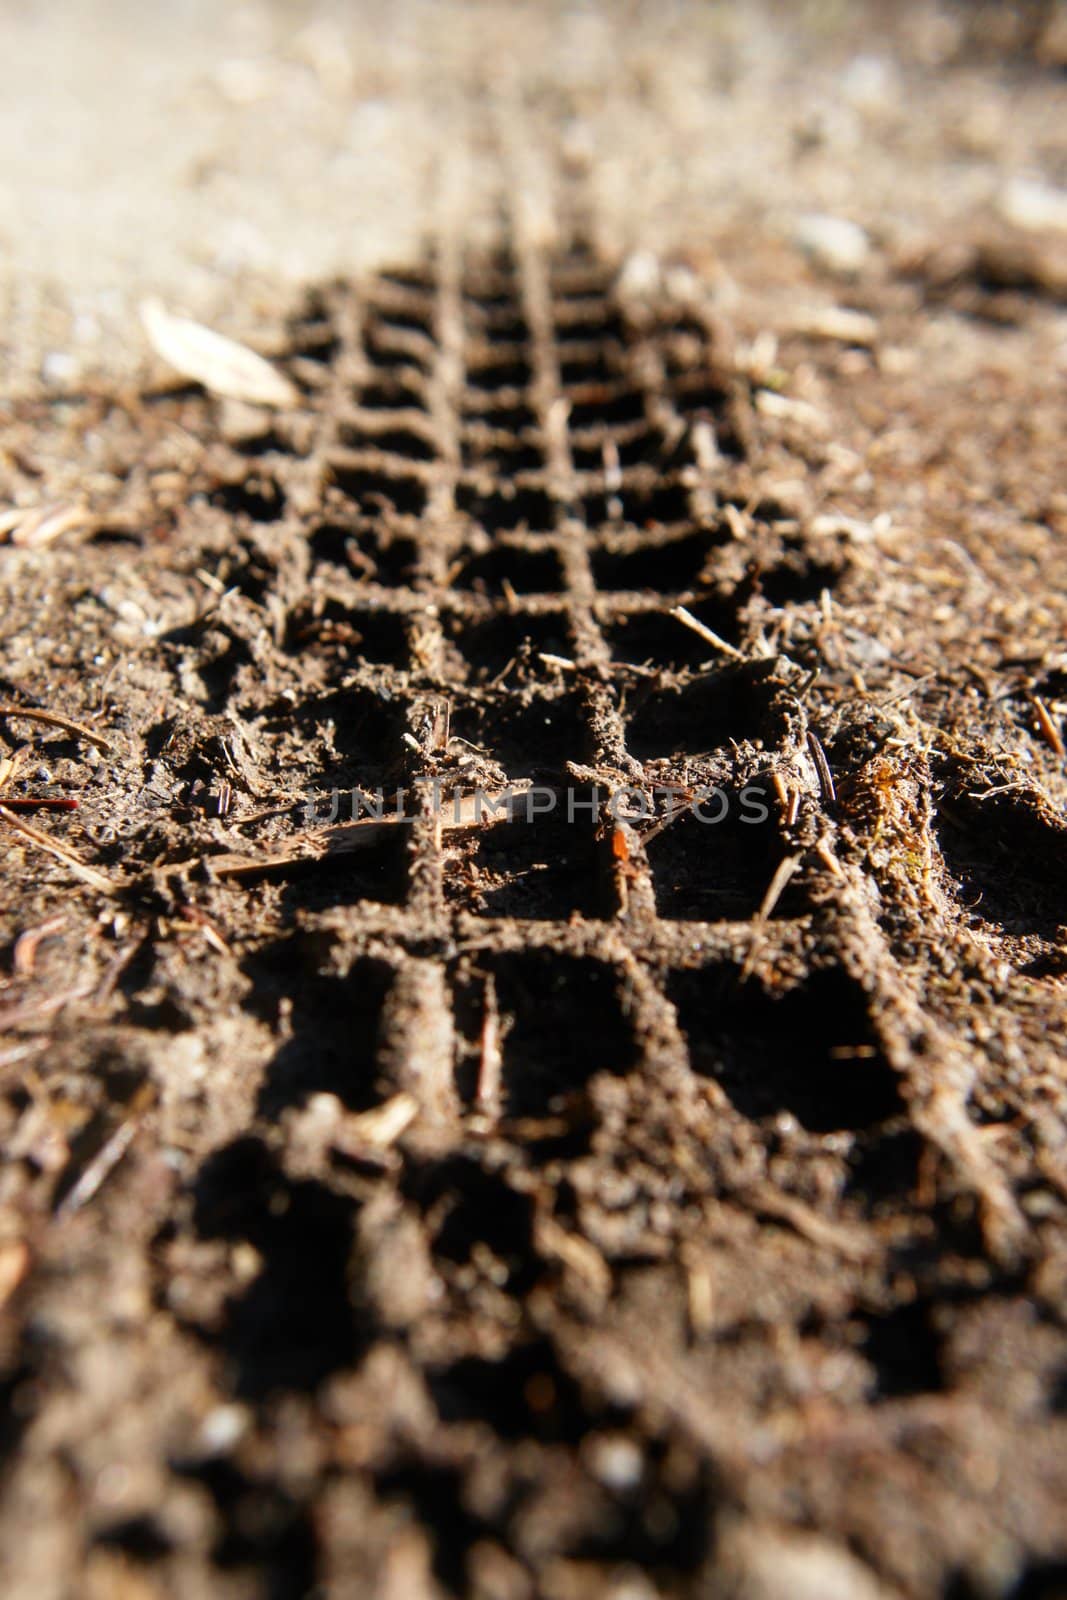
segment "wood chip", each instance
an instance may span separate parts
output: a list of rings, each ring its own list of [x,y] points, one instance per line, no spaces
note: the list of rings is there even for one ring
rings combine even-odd
[[[823,412],[809,402],[779,394],[769,390],[760,390],[756,396],[756,408],[760,415],[777,420],[792,423],[816,433],[822,434],[829,431],[829,421]]]
[[[688,1318],[691,1338],[696,1342],[709,1337],[714,1327],[714,1286],[710,1262],[706,1257],[690,1251],[685,1254],[684,1261],[686,1276]]]
[[[0,515],[0,540],[25,548],[38,548],[52,543],[65,533],[90,526],[94,520],[84,507],[55,502],[39,506],[13,508]]]
[[[856,345],[869,346],[874,344],[878,336],[878,325],[875,318],[863,312],[843,307],[827,307],[802,311],[795,320],[794,325],[797,331],[812,337]]]
[[[732,536],[740,542],[744,543],[751,537],[751,526],[742,513],[736,506],[728,502],[722,508],[723,515]]]
[[[556,1259],[575,1274],[599,1300],[606,1301],[611,1294],[613,1279],[611,1269],[606,1260],[591,1242],[575,1234],[570,1233],[553,1219],[546,1216],[538,1216],[535,1225],[535,1244],[539,1252],[548,1257]]]
[[[158,299],[148,299],[141,306],[142,321],[151,344],[158,355],[185,377],[195,380],[216,395],[255,404],[290,408],[300,403],[299,391],[275,367],[250,349],[194,321],[169,313]]]
[[[0,1310],[4,1307],[24,1278],[30,1263],[30,1251],[24,1240],[12,1240],[0,1246]]]
[[[346,1118],[343,1129],[333,1140],[334,1145],[344,1153],[364,1147],[377,1150],[387,1150],[398,1140],[419,1114],[420,1106],[415,1096],[402,1090],[378,1107]]]

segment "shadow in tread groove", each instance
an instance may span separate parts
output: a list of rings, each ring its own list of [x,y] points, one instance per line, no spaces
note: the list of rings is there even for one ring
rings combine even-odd
[[[240,1400],[263,1400],[277,1390],[313,1390],[327,1375],[352,1363],[373,1330],[357,1326],[348,1286],[355,1206],[315,1180],[288,1180],[262,1141],[245,1136],[207,1158],[194,1184],[194,1227],[201,1238],[250,1243],[263,1264],[249,1285],[227,1300],[222,1331],[216,1336],[233,1367],[233,1391]]]
[[[741,986],[736,969],[728,965],[675,973],[668,987],[688,1042],[693,1069],[718,1081],[737,1110],[755,1121],[788,1110],[810,1132],[868,1129],[904,1111],[896,1076],[877,1046],[864,993],[839,970],[815,973],[806,983],[783,994],[769,992],[751,978]]]
[[[1017,936],[1032,934],[1053,940],[1067,920],[1067,826],[1058,824],[1035,804],[1014,793],[980,800],[961,792],[942,802],[936,822],[937,837],[945,864],[958,889],[960,900],[978,919],[998,925],[1004,932]]]

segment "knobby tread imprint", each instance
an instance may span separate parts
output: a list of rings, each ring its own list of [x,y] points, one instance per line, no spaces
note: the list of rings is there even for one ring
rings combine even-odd
[[[589,246],[550,250],[517,228],[510,250],[467,260],[448,242],[421,266],[320,286],[291,315],[279,361],[302,401],[269,414],[175,385],[16,407],[3,425],[14,462],[27,429],[48,449],[78,436],[78,472],[98,508],[91,533],[20,574],[39,593],[43,628],[66,616],[52,669],[83,676],[69,713],[107,731],[90,764],[72,732],[35,728],[35,760],[81,786],[80,853],[115,891],[71,895],[67,915],[97,953],[40,1056],[36,990],[0,1000],[11,1049],[36,1065],[35,1091],[4,1080],[4,1116],[26,1128],[6,1196],[39,1230],[124,1127],[136,1142],[92,1204],[129,1242],[129,1258],[112,1258],[78,1206],[14,1307],[2,1354],[11,1493],[59,1504],[85,1550],[187,1595],[726,1596],[745,1528],[824,1530],[831,1579],[850,1593],[961,1593],[968,1553],[952,1541],[961,1480],[994,1521],[998,1482],[969,1427],[995,1389],[994,1448],[1016,1460],[1034,1510],[1054,1496],[1067,1364],[1051,1243],[1065,1194],[1051,1176],[1063,1083],[1044,1070],[1040,1111],[1019,1098],[1020,1039],[997,1035],[989,1005],[1012,984],[1056,982],[1056,896],[1067,862],[1063,824],[1031,797],[968,798],[988,750],[913,739],[898,681],[874,659],[863,686],[831,642],[834,619],[873,582],[870,557],[763,486],[790,451],[700,298],[639,294]],[[23,642],[4,638],[2,699],[43,705],[48,681]],[[73,1249],[109,1317],[88,1333],[62,1286]],[[941,1532],[894,1538],[897,1496],[928,1504]],[[35,859],[41,919],[66,885],[63,861]],[[51,1156],[41,1099],[66,1107],[66,1157]],[[1002,850],[1014,849],[1040,892],[1014,897]],[[153,1413],[122,1429],[132,1385],[158,1396]],[[99,1432],[103,1411],[120,1420],[124,1480]],[[512,789],[507,812],[472,821],[471,800]],[[960,1041],[961,1006],[986,1017],[986,1043]],[[0,715],[0,734],[14,747],[27,726]],[[1032,1148],[1048,1182],[1026,1179]]]

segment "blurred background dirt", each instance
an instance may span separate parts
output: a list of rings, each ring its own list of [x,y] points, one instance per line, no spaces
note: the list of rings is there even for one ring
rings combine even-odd
[[[1062,209],[1040,212],[1063,175],[1061,8],[1050,4],[867,7],[829,1],[798,6],[356,5],[64,4],[4,7],[0,37],[11,77],[0,112],[4,159],[0,196],[6,380],[70,381],[85,367],[117,371],[143,349],[132,308],[148,288],[176,298],[194,314],[256,324],[258,285],[266,292],[411,254],[440,204],[454,206],[472,240],[490,227],[500,164],[486,110],[519,96],[532,181],[552,225],[559,169],[587,175],[582,201],[590,231],[613,248],[697,249],[739,230],[749,242],[796,241],[803,216],[825,212],[867,228],[877,251],[891,253],[934,240],[951,244],[980,217],[1063,227]]]

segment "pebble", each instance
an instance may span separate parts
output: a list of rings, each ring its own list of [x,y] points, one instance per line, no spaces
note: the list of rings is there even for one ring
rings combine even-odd
[[[1018,227],[1032,231],[1067,231],[1067,190],[1037,181],[1019,178],[1009,182],[1000,194],[998,205],[1003,218]]]
[[[849,219],[813,212],[798,219],[794,232],[795,241],[815,262],[830,271],[844,275],[855,273],[866,263],[870,253],[870,241],[864,229]]]
[[[60,385],[73,381],[78,375],[79,367],[75,357],[66,352],[58,351],[50,351],[44,355],[41,365],[42,376],[46,383]]]
[[[596,1477],[608,1487],[617,1490],[634,1489],[640,1482],[644,1468],[643,1458],[640,1450],[632,1440],[620,1435],[602,1435],[590,1441],[589,1451],[591,1468]]]
[[[251,1419],[246,1409],[238,1405],[222,1405],[212,1410],[204,1420],[200,1430],[200,1447],[207,1455],[219,1455],[227,1453],[239,1442],[247,1430]]]
[[[899,97],[898,77],[892,62],[885,57],[867,54],[855,57],[843,71],[840,82],[841,93],[848,103],[866,112],[888,109]]]
[[[630,255],[623,264],[616,285],[618,293],[625,298],[641,298],[658,293],[662,284],[662,275],[659,260],[652,251],[637,251]]]

